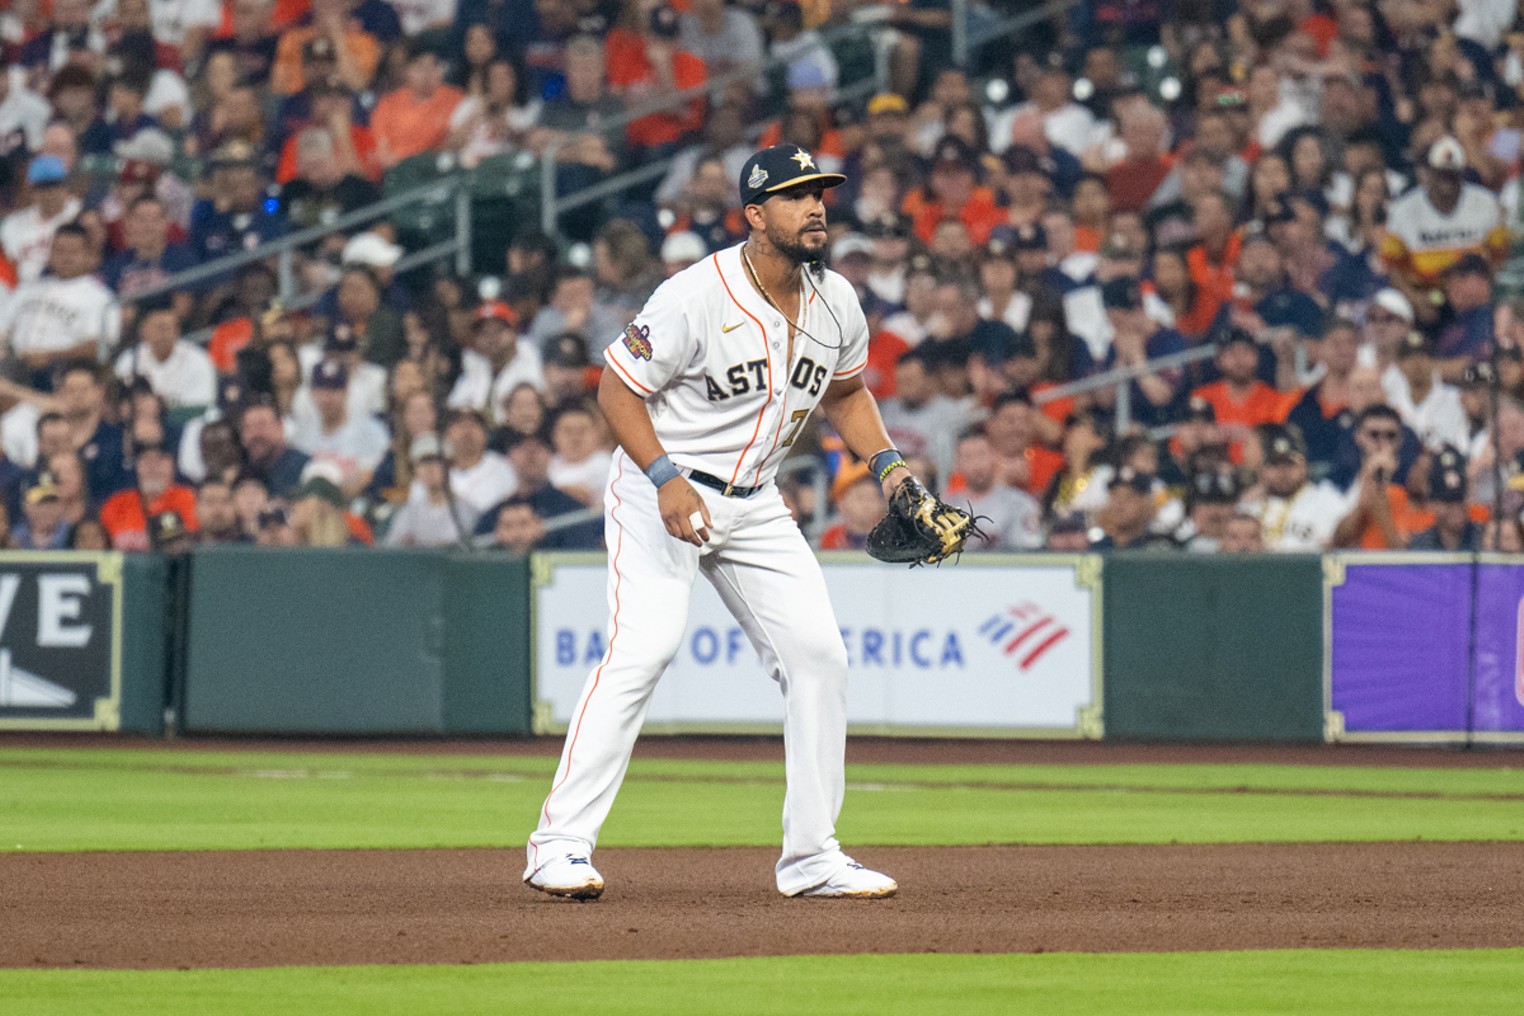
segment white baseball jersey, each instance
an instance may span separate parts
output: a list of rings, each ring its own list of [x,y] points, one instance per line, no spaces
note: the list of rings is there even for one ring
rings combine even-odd
[[[114,341],[119,333],[119,319],[111,292],[94,276],[84,275],[65,280],[50,276],[20,286],[5,304],[0,322],[0,331],[13,353],[52,352],[66,349],[88,340],[96,340],[104,334],[108,341]]]
[[[676,540],[664,527],[658,491],[622,449],[616,453],[606,495],[610,620],[607,652],[587,680],[550,794],[528,845],[526,879],[552,858],[590,854],[623,776],[652,691],[683,637],[692,585],[700,573],[709,580],[757,650],[760,661],[783,693],[786,780],[783,853],[774,870],[778,889],[789,896],[819,885],[850,864],[834,835],[844,793],[847,657],[820,567],[772,480],[779,462],[833,380],[855,377],[866,364],[869,331],[851,286],[837,274],[806,280],[791,356],[785,320],[752,286],[737,246],[700,261],[664,283],[604,355],[609,368],[644,398],[656,434],[674,463],[756,491],[724,493],[705,484],[693,487],[712,520],[703,547]]]
[[[769,305],[751,284],[737,244],[689,267],[662,284],[620,337],[604,351],[606,361],[633,391],[645,397],[656,434],[675,465],[699,470],[741,487],[767,484],[831,381],[857,376],[866,365],[869,335],[866,321],[850,282],[828,270],[820,280],[806,279],[791,363],[788,359],[788,333],[782,314]]]
[[[1319,552],[1328,548],[1339,522],[1348,512],[1350,505],[1344,494],[1327,482],[1317,484],[1307,483],[1291,498],[1268,496],[1260,503],[1241,507],[1261,521],[1264,548],[1273,552]]]

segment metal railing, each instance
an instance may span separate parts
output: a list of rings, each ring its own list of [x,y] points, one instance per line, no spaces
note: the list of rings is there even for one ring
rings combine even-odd
[[[542,203],[541,229],[550,236],[558,236],[558,219],[563,213],[629,189],[664,174],[676,158],[671,156],[645,163],[563,197],[557,194],[557,154],[576,139],[573,135],[552,140],[541,153],[540,182]],[[971,54],[982,46],[1047,19],[1070,5],[1066,0],[1054,0],[997,22],[970,25],[968,0],[952,0],[950,33],[954,65],[966,68]],[[740,68],[702,84],[641,104],[580,134],[609,135],[650,114],[677,110],[697,98],[714,98],[733,85],[748,83],[790,63],[792,57],[770,57],[758,68]],[[839,83],[834,102],[855,101],[888,88],[886,61],[875,58],[873,75],[844,86]],[[836,24],[820,33],[821,43],[829,48],[833,42],[866,34],[880,38],[885,30],[878,22]],[[770,110],[765,118],[749,127],[745,137],[753,140],[777,114]]]
[[[1218,351],[1217,344],[1206,344],[1176,353],[1164,355],[1137,365],[1119,367],[1082,379],[1047,389],[1033,396],[1033,401],[1039,405],[1075,395],[1083,394],[1110,386],[1115,388],[1114,416],[1117,433],[1126,430],[1132,424],[1131,383],[1139,378],[1149,376],[1214,357]]]

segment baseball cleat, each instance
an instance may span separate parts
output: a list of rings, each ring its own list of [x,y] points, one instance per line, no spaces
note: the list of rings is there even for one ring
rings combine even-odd
[[[824,883],[800,893],[801,897],[835,898],[886,898],[895,895],[898,887],[894,879],[880,872],[869,869],[854,861],[849,861],[846,867]]]
[[[552,895],[580,900],[595,900],[604,890],[604,880],[586,857],[578,856],[565,856],[546,863],[524,880],[533,889]]]

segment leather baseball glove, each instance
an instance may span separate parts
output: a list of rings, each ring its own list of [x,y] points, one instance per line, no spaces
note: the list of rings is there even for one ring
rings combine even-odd
[[[944,503],[912,476],[903,481],[890,497],[888,514],[868,533],[866,551],[877,560],[893,563],[938,564],[949,557],[961,554],[970,537],[987,538],[968,511]]]

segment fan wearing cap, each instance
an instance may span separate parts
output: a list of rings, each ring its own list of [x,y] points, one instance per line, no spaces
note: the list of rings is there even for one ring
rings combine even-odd
[[[1468,504],[1467,462],[1455,448],[1445,446],[1435,454],[1426,480],[1429,504],[1434,516],[1434,526],[1414,535],[1407,546],[1414,550],[1473,552],[1482,549],[1483,525],[1472,518]]]
[[[1446,272],[1444,289],[1451,317],[1438,334],[1436,346],[1442,376],[1449,381],[1456,381],[1468,366],[1481,362],[1490,357],[1495,339],[1494,328],[1497,315],[1492,299],[1492,267],[1484,257],[1474,253],[1468,253],[1457,260]]]
[[[23,518],[11,528],[11,545],[17,550],[55,550],[67,548],[68,542],[69,524],[65,518],[61,492],[53,474],[42,470],[27,488],[22,499]]]
[[[1131,276],[1109,280],[1101,286],[1101,296],[1107,322],[1112,332],[1111,345],[1101,363],[1103,369],[1136,366],[1165,355],[1183,351],[1187,347],[1183,337],[1173,329],[1159,326],[1147,313],[1139,280]],[[1131,382],[1131,403],[1134,419],[1152,425],[1167,423],[1184,397],[1185,378],[1182,371],[1174,369],[1141,376]]]
[[[179,516],[185,528],[193,532],[200,528],[196,513],[196,497],[193,488],[175,483],[174,454],[163,444],[144,444],[135,449],[135,486],[112,495],[100,508],[99,518],[110,535],[114,549],[136,551],[150,549],[149,517],[165,512],[173,512]]]
[[[95,244],[83,226],[72,222],[59,226],[51,237],[50,274],[22,284],[0,307],[0,339],[30,375],[26,380],[33,388],[49,392],[52,387],[51,368],[60,363],[81,358],[94,360],[98,357],[102,340],[114,343],[120,326],[120,316],[113,312],[114,296],[93,274],[97,261]]]
[[[1194,553],[1216,553],[1220,548],[1231,521],[1237,513],[1237,506],[1243,491],[1237,473],[1227,469],[1207,469],[1188,476],[1185,497],[1186,520],[1176,535],[1182,542],[1185,549]]]
[[[270,87],[279,95],[288,96],[302,91],[307,85],[307,75],[317,76],[335,72],[342,74],[351,88],[365,89],[374,77],[382,55],[381,43],[351,13],[352,4],[346,0],[313,0],[311,20],[293,26],[282,33],[277,46]]]
[[[474,532],[479,514],[475,507],[457,498],[450,498],[447,486],[447,465],[441,444],[435,434],[425,433],[413,439],[409,453],[415,479],[408,501],[393,515],[387,529],[384,544],[389,547],[433,547],[457,544]]]
[[[1300,432],[1293,428],[1277,425],[1261,428],[1260,496],[1244,501],[1242,509],[1260,521],[1264,549],[1274,552],[1321,552],[1331,546],[1335,530],[1347,509],[1346,499],[1339,490],[1325,481],[1314,484],[1309,481],[1306,450]]]
[[[1222,379],[1197,388],[1192,394],[1192,399],[1199,399],[1213,406],[1216,420],[1230,439],[1233,462],[1243,462],[1243,444],[1252,438],[1254,428],[1282,420],[1284,396],[1257,377],[1259,346],[1252,334],[1243,328],[1231,327],[1220,336],[1216,361]]]
[[[893,447],[861,377],[868,355],[868,327],[856,294],[847,280],[817,264],[829,245],[824,192],[846,178],[823,170],[810,152],[790,144],[755,152],[739,180],[750,239],[709,257],[663,283],[606,352],[598,402],[618,443],[604,499],[608,522],[611,651],[590,675],[554,781],[527,849],[526,883],[551,894],[593,897],[604,885],[588,860],[628,763],[649,697],[681,641],[694,580],[704,574],[755,643],[783,693],[786,780],[783,851],[774,871],[777,888],[786,896],[886,896],[897,890],[893,879],[859,866],[842,851],[834,832],[844,794],[847,657],[820,567],[773,480],[817,406],[850,453],[871,466],[886,494],[909,480],[910,473]]]
[[[1446,136],[1435,141],[1427,151],[1421,176],[1424,183],[1391,203],[1387,218],[1387,229],[1379,253],[1395,284],[1411,299],[1421,319],[1431,318],[1436,309],[1443,272],[1467,253],[1478,253],[1495,265],[1506,255],[1509,241],[1498,200],[1484,188],[1462,179],[1468,163],[1463,148],[1455,138]]]
[[[1409,333],[1397,350],[1396,365],[1404,384],[1387,384],[1389,403],[1400,415],[1404,424],[1416,433],[1426,447],[1435,448],[1443,446],[1464,447],[1468,439],[1469,429],[1458,388],[1441,380],[1432,340],[1417,330]]]
[[[138,341],[120,354],[115,364],[115,373],[121,378],[144,377],[169,408],[208,407],[216,400],[216,370],[209,356],[200,346],[181,337],[181,320],[170,297],[163,295],[140,302],[135,327]]]
[[[82,203],[67,187],[69,172],[63,161],[54,155],[37,155],[28,165],[25,177],[31,202],[7,215],[0,222],[0,250],[16,269],[17,281],[22,284],[38,279],[48,266],[53,236],[59,227],[76,219],[82,209]]]
[[[253,249],[284,234],[286,230],[286,219],[274,199],[267,200],[264,178],[258,164],[258,152],[247,142],[240,140],[224,144],[213,154],[211,172],[211,197],[200,201],[193,210],[189,243],[203,261]]]
[[[962,138],[949,134],[938,142],[932,154],[926,185],[907,194],[900,209],[912,219],[914,233],[923,243],[932,244],[938,224],[947,219],[955,219],[964,224],[971,242],[981,246],[988,241],[992,230],[1007,221],[1007,212],[998,204],[993,188],[979,184],[978,154]]]
[[[334,359],[324,359],[313,368],[310,383],[311,395],[316,411],[314,418],[302,420],[292,436],[292,444],[315,462],[328,463],[334,468],[338,484],[347,496],[353,497],[368,484],[372,475],[389,448],[390,440],[386,427],[371,415],[352,417],[349,408],[349,372],[344,364]]]
[[[479,305],[473,316],[471,347],[462,353],[462,371],[447,399],[449,408],[471,408],[488,414],[494,422],[501,422],[503,402],[517,385],[528,382],[538,390],[544,389],[543,365],[540,351],[528,343],[519,340],[517,313],[510,304],[499,300],[486,300]]]
[[[1130,465],[1123,465],[1116,470],[1108,484],[1108,500],[1098,515],[1103,534],[1091,540],[1091,550],[1169,549],[1178,547],[1171,536],[1153,532],[1152,527],[1159,508],[1155,491],[1156,477]]]

